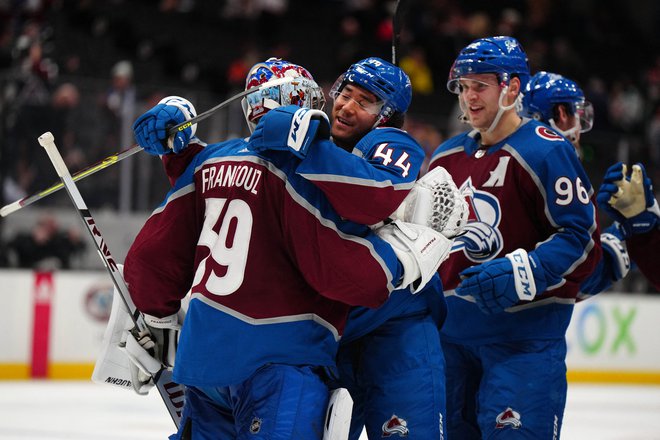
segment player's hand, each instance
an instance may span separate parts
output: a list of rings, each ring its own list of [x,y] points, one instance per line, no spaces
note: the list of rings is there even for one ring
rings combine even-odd
[[[531,301],[537,294],[545,291],[547,284],[544,273],[532,253],[528,253],[521,248],[505,256],[464,270],[459,274],[463,280],[456,289],[456,295],[464,297],[468,296],[472,297],[481,311],[487,315],[499,313],[521,301]]]
[[[657,227],[660,223],[660,212],[657,201],[654,196],[652,184],[642,164],[634,164],[631,176],[627,175],[627,166],[620,162],[611,166],[607,171],[596,198],[598,205],[620,224],[618,226],[621,231],[624,239],[628,238],[633,235],[645,233]]]
[[[467,203],[463,195],[458,189],[448,172],[442,167],[437,167],[427,173],[417,181],[410,192],[395,212],[390,217],[394,219],[400,219],[407,222],[428,226],[441,233],[448,238],[453,238],[461,233],[467,222],[469,212]]]
[[[173,369],[174,365],[180,327],[178,314],[160,318],[144,314],[144,319],[148,330],[140,331],[135,328],[125,331],[122,340],[122,347],[130,361],[129,366],[133,388],[139,394],[146,394],[154,385],[153,376],[163,368]]]
[[[250,139],[251,146],[255,151],[272,150],[281,150],[288,151],[300,158],[305,157],[311,143],[316,139],[329,139],[330,125],[327,115],[323,111],[304,108],[292,105],[272,109],[261,117]]]
[[[196,130],[197,124],[182,127],[176,134],[168,138],[167,132],[169,127],[175,126],[196,116],[196,111],[190,102],[181,97],[171,96],[163,99],[158,104],[138,118],[132,126],[136,141],[147,153],[154,155],[168,154],[172,151],[178,153],[186,148]]]

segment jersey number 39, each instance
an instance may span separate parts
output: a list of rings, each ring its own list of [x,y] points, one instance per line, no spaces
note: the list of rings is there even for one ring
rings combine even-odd
[[[197,246],[206,246],[210,251],[209,255],[201,261],[196,271],[192,286],[198,285],[203,279],[206,273],[209,259],[221,266],[226,267],[226,273],[218,277],[211,264],[205,287],[208,292],[215,295],[224,296],[231,294],[237,290],[243,282],[246,266],[253,221],[251,209],[245,201],[238,199],[228,201],[224,198],[207,198],[206,203],[206,216]],[[216,226],[220,226],[217,234],[215,231]],[[226,211],[224,208],[227,201],[228,205]]]

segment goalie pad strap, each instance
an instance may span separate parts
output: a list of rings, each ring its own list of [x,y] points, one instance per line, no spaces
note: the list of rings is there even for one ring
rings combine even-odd
[[[534,277],[527,252],[523,249],[518,249],[506,255],[513,267],[513,272],[516,292],[520,300],[525,300],[530,301],[535,297],[537,292]]]

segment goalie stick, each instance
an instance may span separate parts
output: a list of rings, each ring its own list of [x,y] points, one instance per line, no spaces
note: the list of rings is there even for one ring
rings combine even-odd
[[[54,142],[54,137],[50,132],[46,132],[38,138],[39,143],[45,150],[55,169],[93,240],[99,255],[124,303],[129,311],[138,330],[148,332],[148,328],[144,322],[143,317],[137,309],[130,307],[126,298],[130,298],[127,286],[111,253],[104,239],[84,201]],[[181,418],[181,410],[183,406],[184,391],[182,386],[172,381],[171,372],[163,368],[153,376],[154,382],[177,428]]]
[[[290,77],[284,77],[263,84],[256,88],[252,88],[239,93],[231,97],[212,108],[180,124],[168,128],[168,136],[171,136],[177,132],[185,129],[193,124],[206,119],[219,110],[225,107],[229,104],[252,93],[258,92],[264,89],[281,85],[287,83],[292,82],[294,78]],[[72,175],[72,180],[76,182],[89,176],[101,170],[111,166],[141,151],[143,148],[136,144],[128,148],[110,156]],[[63,182],[58,182],[46,189],[3,206],[0,210],[0,216],[5,217],[14,212],[20,209],[46,197],[56,192],[64,187]]]

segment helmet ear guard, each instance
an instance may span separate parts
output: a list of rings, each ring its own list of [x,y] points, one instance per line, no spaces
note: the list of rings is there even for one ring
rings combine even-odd
[[[246,121],[251,132],[255,129],[258,119],[269,111],[280,106],[295,105],[319,110],[323,110],[326,101],[322,89],[315,81],[310,73],[304,67],[276,58],[270,58],[264,62],[258,63],[251,68],[247,76],[245,89],[258,88],[255,92],[247,95],[241,102]],[[263,85],[276,80],[290,78],[290,80],[283,83],[279,81],[271,87],[263,87]]]

